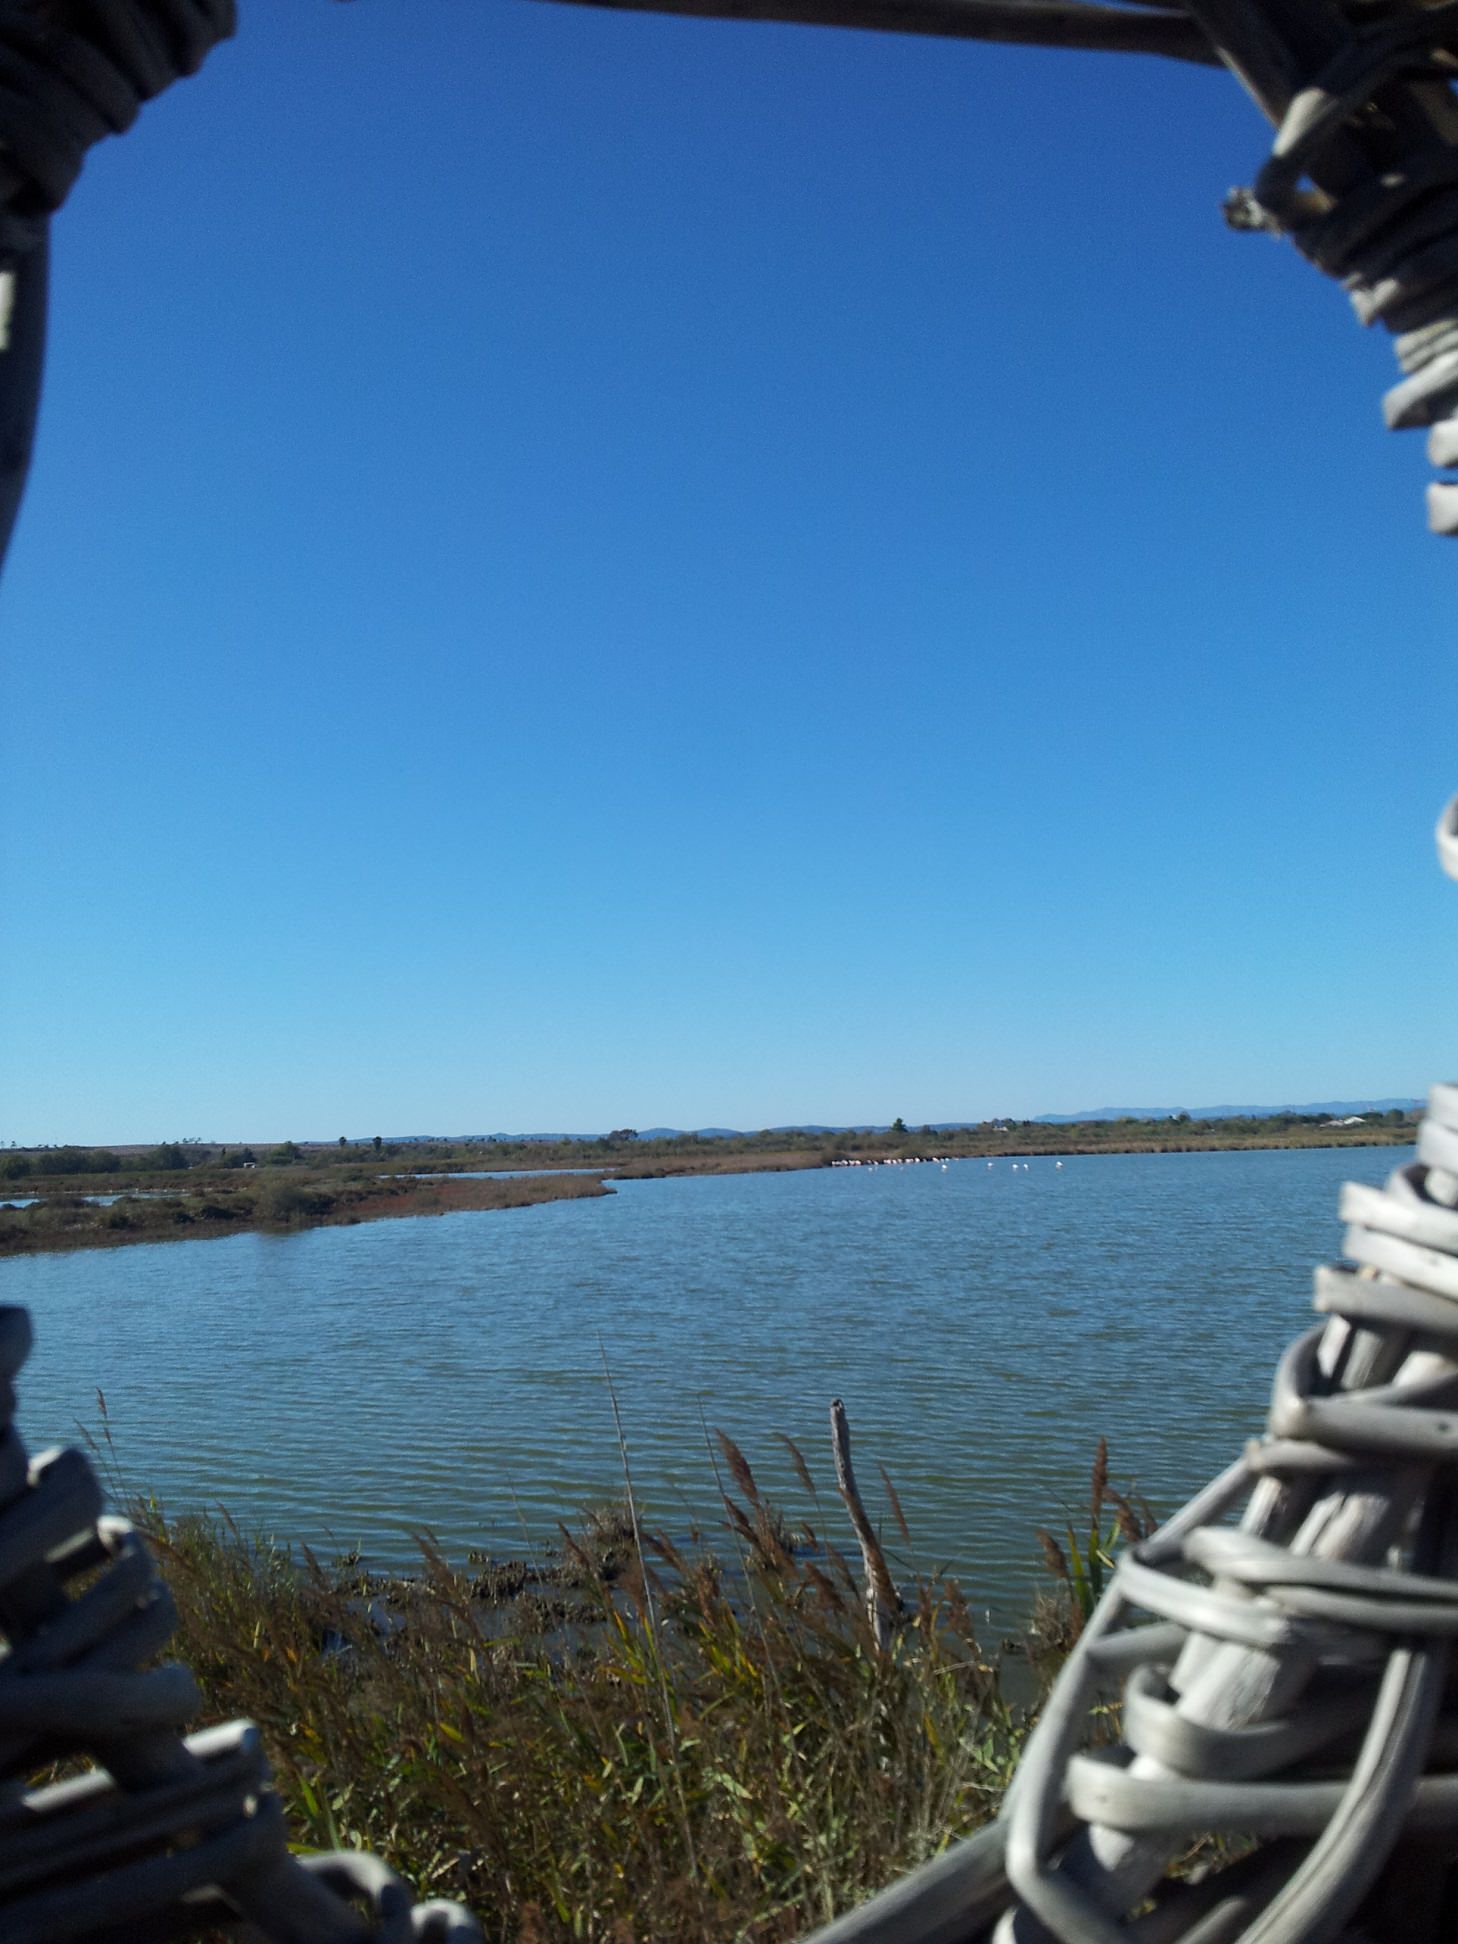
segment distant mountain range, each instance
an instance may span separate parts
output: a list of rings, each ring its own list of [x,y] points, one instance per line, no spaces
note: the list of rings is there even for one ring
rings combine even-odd
[[[1187,1109],[1109,1107],[1064,1114],[1049,1113],[1031,1117],[1035,1124],[1054,1126],[1125,1119],[1166,1120],[1185,1112],[1194,1120],[1266,1117],[1286,1113],[1332,1117],[1420,1109],[1422,1102],[1409,1096],[1361,1100],[1332,1100],[1305,1104],[1259,1105],[1222,1105]],[[639,1140],[681,1139],[691,1134],[703,1139],[732,1138],[751,1132],[823,1135],[888,1132],[888,1124],[856,1124],[845,1126],[794,1124],[753,1131],[711,1126],[692,1130],[668,1127],[637,1130]],[[601,1135],[576,1133],[500,1133],[450,1136],[413,1135],[389,1137],[392,1145],[418,1144],[431,1141],[556,1143],[594,1141]],[[929,1123],[934,1132],[951,1132],[988,1124],[985,1120]],[[1002,1121],[1008,1117],[994,1116],[991,1121]]]
[[[1083,1122],[1125,1119],[1164,1119],[1186,1111],[1191,1119],[1204,1120],[1262,1117],[1288,1113],[1307,1115],[1319,1114],[1331,1117],[1421,1108],[1422,1102],[1409,1097],[1394,1097],[1374,1100],[1339,1100],[1300,1104],[1262,1105],[1225,1105],[1185,1109],[1103,1108],[1070,1114],[1046,1114],[1034,1117],[1039,1124],[1060,1125]]]

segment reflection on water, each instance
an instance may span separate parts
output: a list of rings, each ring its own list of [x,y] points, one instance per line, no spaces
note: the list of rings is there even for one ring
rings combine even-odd
[[[1005,1616],[1022,1603],[1034,1572],[1033,1528],[1078,1499],[1098,1434],[1110,1436],[1116,1480],[1134,1474],[1158,1510],[1170,1510],[1260,1427],[1275,1355],[1306,1320],[1312,1264],[1340,1247],[1335,1195],[1342,1179],[1382,1180],[1410,1149],[1080,1158],[912,1169],[830,1170],[621,1183],[611,1199],[22,1258],[0,1265],[0,1299],[32,1307],[38,1346],[21,1380],[21,1425],[34,1449],[96,1425],[99,1386],[130,1483],[155,1489],[171,1509],[221,1502],[247,1526],[400,1564],[423,1526],[459,1557],[472,1545],[515,1551],[621,1481],[598,1339],[612,1363],[638,1485],[655,1519],[676,1529],[717,1515],[703,1423],[728,1429],[793,1516],[839,1531],[828,1456],[827,1402],[845,1397],[867,1499],[882,1503],[875,1465],[886,1465],[913,1528],[918,1564],[956,1568],[974,1599]],[[823,1492],[822,1515],[807,1507],[774,1432],[800,1444]]]
[[[573,1176],[596,1175],[610,1172],[610,1163],[606,1161],[598,1167],[544,1167],[536,1169],[522,1167],[497,1170],[459,1170],[413,1171],[402,1176],[397,1172],[385,1172],[380,1175],[382,1180],[402,1179],[421,1180],[468,1179],[494,1179],[513,1180],[536,1175],[569,1175]]]
[[[119,1194],[97,1194],[75,1195],[62,1190],[57,1190],[48,1196],[29,1196],[0,1199],[0,1211],[6,1209],[19,1210],[50,1200],[63,1200],[71,1202],[82,1202],[99,1206],[110,1206],[125,1198],[156,1198],[158,1191],[128,1191],[127,1195]]]

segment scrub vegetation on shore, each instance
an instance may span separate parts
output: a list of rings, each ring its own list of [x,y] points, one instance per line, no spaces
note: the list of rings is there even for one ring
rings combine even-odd
[[[194,1178],[170,1176],[164,1186],[150,1173],[131,1176],[126,1187],[98,1192],[93,1176],[83,1189],[47,1193],[21,1207],[0,1203],[0,1256],[137,1242],[217,1237],[255,1229],[278,1231],[325,1225],[346,1225],[388,1217],[437,1215],[468,1210],[504,1210],[611,1193],[599,1175],[552,1173],[499,1180],[389,1176],[357,1167],[318,1167],[301,1164],[219,1174],[209,1168]]]
[[[155,1505],[139,1510],[181,1612],[177,1649],[199,1678],[208,1719],[245,1715],[260,1723],[295,1837],[307,1847],[370,1846],[428,1892],[464,1899],[499,1943],[791,1940],[838,1914],[995,1814],[1047,1681],[1074,1640],[1117,1538],[1145,1531],[1143,1506],[1112,1490],[1101,1445],[1087,1509],[1059,1542],[1040,1534],[1051,1586],[1024,1640],[992,1649],[977,1639],[967,1598],[952,1580],[902,1577],[896,1623],[883,1643],[869,1617],[856,1570],[835,1543],[844,1515],[791,1448],[805,1498],[793,1522],[762,1498],[745,1455],[722,1435],[710,1452],[723,1494],[723,1529],[674,1539],[646,1529],[632,1500],[588,1514],[548,1558],[448,1564],[426,1540],[418,1577],[378,1579],[349,1557],[326,1566],[213,1521],[169,1521]],[[889,1480],[889,1516],[910,1541]]]
[[[1407,1144],[1415,1139],[1415,1118],[1394,1109],[1348,1125],[1297,1113],[1198,1121],[1187,1116],[1069,1123],[995,1122],[942,1131],[897,1123],[883,1131],[768,1130],[755,1134],[642,1137],[626,1127],[600,1137],[556,1140],[352,1141],[263,1145],[169,1142],[153,1147],[54,1147],[0,1150],[0,1255],[287,1228],[474,1209],[508,1209],[611,1192],[610,1181],[691,1175],[811,1169],[859,1161],[907,1161]],[[509,1181],[479,1178],[498,1171],[513,1171]]]

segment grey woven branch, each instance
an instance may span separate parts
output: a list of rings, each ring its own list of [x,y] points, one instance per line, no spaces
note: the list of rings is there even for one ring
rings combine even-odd
[[[272,1789],[257,1729],[243,1721],[182,1736],[202,1702],[190,1672],[177,1665],[150,1665],[173,1633],[174,1607],[140,1538],[126,1520],[103,1516],[101,1492],[88,1461],[79,1451],[51,1451],[31,1464],[13,1421],[14,1379],[31,1345],[26,1311],[0,1307],[0,1783],[0,1935],[7,1944],[59,1944],[192,1936],[228,1929],[279,1944],[472,1944],[481,1934],[464,1911],[443,1902],[416,1905],[407,1886],[375,1858],[351,1852],[300,1859],[290,1852],[282,1805]],[[31,1789],[25,1779],[46,1764],[80,1754],[100,1765],[75,1779]]]
[[[1234,1937],[1269,1944],[1338,1936],[1361,1906],[1402,1837],[1440,1832],[1451,1858],[1458,1832],[1458,1777],[1447,1770],[1458,1722],[1441,1717],[1449,1639],[1458,1631],[1458,1548],[1451,1472],[1458,1446],[1458,1088],[1435,1089],[1415,1164],[1379,1191],[1348,1188],[1342,1203],[1350,1265],[1318,1273],[1316,1306],[1331,1319],[1293,1345],[1277,1372],[1268,1437],[1122,1568],[1050,1707],[1006,1808],[1006,1871],[1023,1909],[998,1925],[1000,1944],[1051,1936],[1093,1944],[1135,1934],[1135,1911],[1192,1835],[1237,1831],[1268,1843],[1234,1878],[1164,1895],[1163,1936]],[[1458,457],[1458,111],[1448,86],[1458,6],[1401,15],[1344,42],[1281,104],[1274,154],[1254,184],[1253,207],[1347,288],[1360,319],[1392,328],[1404,377],[1385,402],[1391,426],[1433,425],[1430,449],[1438,464]],[[1078,1720],[1098,1682],[1125,1664],[1123,1748],[1097,1760],[1077,1752]],[[1429,489],[1431,525],[1458,531],[1458,488],[1444,481]],[[1455,814],[1440,824],[1440,849],[1451,868]],[[1056,1824],[1065,1805],[1083,1827],[1066,1843]],[[1244,1500],[1237,1530],[1217,1523]],[[1423,1915],[1409,1906],[1410,1936],[1422,1933]]]
[[[1414,1163],[1379,1189],[1350,1186],[1342,1194],[1346,1262],[1317,1272],[1315,1306],[1327,1320],[1298,1340],[1277,1369],[1267,1434],[1156,1536],[1127,1555],[1048,1702],[997,1824],[817,1937],[820,1944],[942,1944],[991,1937],[999,1944],[1174,1944],[1309,1944],[1359,1938],[1447,1944],[1458,1916],[1458,1707],[1445,1693],[1450,1641],[1458,1634],[1458,1298],[1458,1087],[1435,1088]],[[1271,160],[1228,208],[1236,223],[1283,233],[1346,288],[1360,320],[1392,329],[1403,377],[1384,402],[1389,426],[1427,426],[1433,463],[1458,467],[1458,110],[1448,82],[1458,66],[1458,4],[1400,13],[1355,35],[1331,11],[1296,0],[1192,0],[1192,8],[1279,126]],[[1167,1867],[1197,1836],[1254,1838],[1250,1854],[1194,1884],[1171,1883]],[[1122,1686],[1121,1743],[1087,1748],[1090,1709]],[[1458,485],[1445,479],[1428,488],[1431,527],[1458,533]],[[1458,799],[1438,824],[1440,858],[1458,878]]]
[[[997,1937],[1102,1944],[1183,1939],[1189,1944],[1306,1944],[1340,1935],[1400,1842],[1436,1844],[1401,1881],[1402,1928],[1372,1931],[1374,1938],[1439,1939],[1445,1873],[1458,1859],[1458,1700],[1444,1696],[1449,1644],[1458,1631],[1458,1389],[1458,1087],[1435,1088],[1415,1161],[1379,1189],[1350,1184],[1342,1195],[1347,1263],[1317,1271],[1315,1307],[1330,1320],[1297,1339],[1277,1371],[1268,1433],[1152,1538],[1127,1553],[1048,1703],[997,1825],[819,1934],[813,1944],[969,1944],[1004,1910]],[[1194,1885],[1161,1882],[1168,1858],[1209,1833],[1261,1839],[1262,1848]],[[1123,1683],[1122,1746],[1085,1751],[1090,1709]],[[1449,870],[1458,877],[1458,799],[1439,827]],[[1153,1909],[1128,1915],[1153,1892]],[[1237,1528],[1223,1521],[1244,1503]]]

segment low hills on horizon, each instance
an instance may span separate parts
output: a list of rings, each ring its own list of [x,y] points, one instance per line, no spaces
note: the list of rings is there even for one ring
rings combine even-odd
[[[1263,1119],[1284,1115],[1337,1117],[1362,1114],[1421,1111],[1422,1101],[1412,1096],[1359,1100],[1332,1100],[1301,1104],[1259,1105],[1223,1105],[1194,1108],[1144,1108],[1106,1107],[1072,1113],[1046,1113],[1028,1118],[1024,1124],[1058,1126],[1126,1120],[1145,1122],[1175,1120],[1185,1116],[1192,1120]],[[860,1123],[841,1125],[804,1123],[779,1125],[762,1129],[658,1127],[621,1131],[643,1141],[698,1138],[703,1140],[744,1138],[754,1134],[878,1134],[890,1132],[890,1124]],[[589,1142],[604,1138],[601,1134],[550,1132],[500,1133],[451,1136],[409,1135],[387,1137],[393,1145],[423,1144],[440,1141],[522,1143]],[[933,1133],[949,1133],[979,1127],[1013,1124],[1019,1116],[994,1116],[978,1121],[946,1121],[911,1124],[916,1132],[927,1126]]]
[[[154,1149],[152,1166],[163,1171],[192,1167],[211,1157],[231,1166],[254,1164],[265,1156],[272,1162],[302,1160],[304,1151],[487,1150],[483,1158],[525,1149],[555,1149],[549,1164],[575,1166],[610,1151],[618,1156],[639,1143],[645,1150],[641,1165],[675,1154],[680,1160],[697,1155],[700,1166],[711,1171],[722,1164],[712,1145],[723,1142],[725,1153],[764,1152],[777,1140],[803,1155],[807,1143],[920,1138],[947,1136],[957,1147],[1011,1134],[1023,1146],[1040,1131],[1063,1144],[1082,1139],[1100,1153],[1121,1139],[1165,1149],[1200,1130],[1198,1145],[1278,1145],[1301,1144],[1325,1123],[1356,1136],[1361,1122],[1371,1120],[1373,1135],[1388,1143],[1421,1114],[1424,1103],[1415,1097],[1396,1096],[1280,1105],[1217,1105],[1192,1109],[1107,1107],[1026,1117],[990,1116],[975,1120],[843,1124],[801,1123],[746,1129],[707,1125],[694,1129],[616,1126],[611,1131],[379,1135],[250,1144],[189,1137],[167,1142],[113,1142],[88,1145],[0,1141],[5,1152],[0,1172],[18,1179],[26,1155],[48,1154],[51,1163],[36,1171],[48,1175],[67,1171],[54,1165],[57,1155],[72,1157],[75,1172],[105,1172]],[[523,1156],[513,1166],[537,1165]]]

